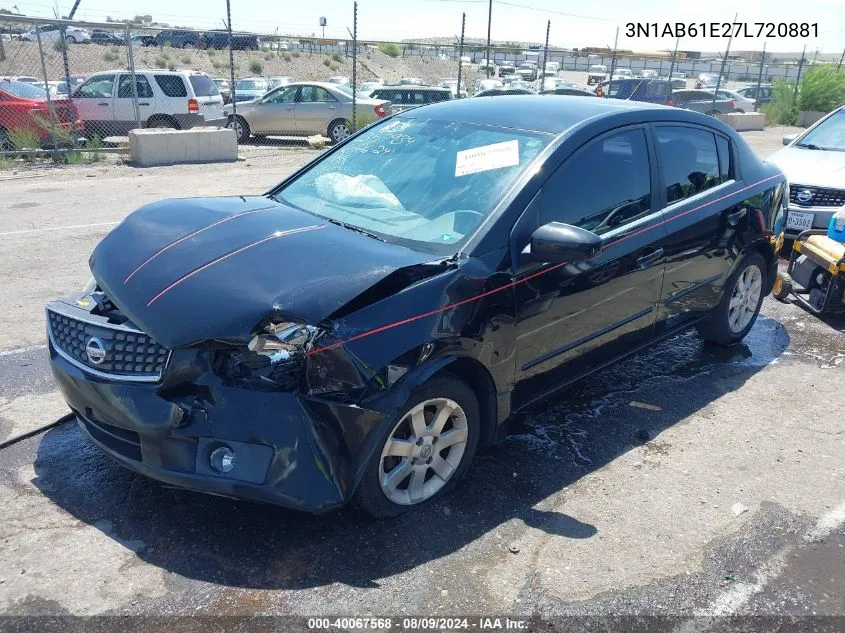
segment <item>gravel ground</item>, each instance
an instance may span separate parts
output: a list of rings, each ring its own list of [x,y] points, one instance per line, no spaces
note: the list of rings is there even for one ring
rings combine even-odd
[[[845,423],[839,410],[845,343],[845,322],[818,320],[799,308],[766,299],[761,317],[744,344],[725,351],[704,346],[695,333],[686,333],[573,387],[564,395],[518,415],[509,439],[479,456],[463,485],[442,503],[394,521],[373,522],[350,510],[322,517],[176,490],[123,470],[90,446],[73,424],[64,424],[0,450],[0,613],[8,615],[489,615],[535,616],[531,630],[563,630],[568,622],[579,630],[611,630],[604,616],[631,616],[630,630],[722,631],[741,615],[747,630],[842,630],[845,625],[845,480]],[[163,197],[261,192],[313,155],[312,150],[248,147],[238,164],[141,169],[115,164],[28,171],[2,181],[4,206],[0,211],[0,297],[6,306],[0,327],[0,440],[60,418],[67,411],[53,386],[43,347],[43,303],[74,290],[86,281],[86,260],[95,243],[137,205]],[[761,156],[779,148],[784,128],[746,135]],[[0,625],[46,631],[44,621],[6,619]],[[108,631],[119,627],[117,620],[105,620]]]

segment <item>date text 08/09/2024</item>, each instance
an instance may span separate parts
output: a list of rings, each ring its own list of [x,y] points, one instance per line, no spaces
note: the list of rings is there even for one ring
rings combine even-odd
[[[723,38],[737,37],[756,38],[818,37],[818,23],[729,22],[665,23],[626,23],[625,28],[625,37],[667,37],[671,38],[684,37],[700,37]]]
[[[498,617],[444,617],[422,616],[407,616],[402,618],[386,617],[320,617],[308,618],[307,627],[312,630],[339,628],[350,630],[388,630],[392,629],[414,631],[424,630],[439,631],[486,630],[510,630],[517,631],[527,629],[530,621],[522,618]]]

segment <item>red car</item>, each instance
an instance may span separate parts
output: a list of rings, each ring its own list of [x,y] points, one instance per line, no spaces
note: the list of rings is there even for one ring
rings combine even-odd
[[[42,88],[29,83],[10,81],[0,81],[0,149],[15,149],[11,137],[15,131],[32,131],[37,135],[42,146],[52,142],[50,105],[46,99],[46,93]],[[52,104],[56,131],[64,138],[69,134],[80,133],[83,129],[83,125],[72,102],[67,99],[53,99]]]

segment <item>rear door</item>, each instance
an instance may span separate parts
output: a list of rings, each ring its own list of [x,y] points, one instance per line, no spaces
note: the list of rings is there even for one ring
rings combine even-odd
[[[667,232],[665,249],[666,268],[661,305],[658,315],[658,327],[671,329],[704,314],[718,304],[723,283],[741,247],[735,240],[748,221],[743,205],[726,205],[720,201],[731,192],[735,181],[734,151],[728,138],[706,127],[672,124],[656,124],[653,129],[661,176],[659,194]]]
[[[301,85],[295,106],[295,117],[296,133],[300,135],[313,134],[326,134],[330,122],[339,117],[343,117],[338,100],[327,90],[321,86],[311,85]]]
[[[245,107],[244,115],[253,133],[258,134],[276,134],[287,135],[296,133],[295,114],[295,102],[299,88],[295,86],[288,86],[275,89],[253,104]]]
[[[209,76],[203,73],[195,73],[188,76],[191,87],[199,106],[199,114],[207,121],[218,121],[224,118],[223,107],[223,100],[215,83]]]
[[[115,126],[122,133],[138,128],[134,103],[132,85],[132,76],[128,73],[119,74],[117,95],[114,100],[114,108]],[[153,90],[146,76],[142,74],[136,74],[136,86],[140,119],[142,123],[148,119],[153,110],[153,101],[154,95]]]
[[[86,132],[102,137],[114,132],[114,102],[116,74],[94,75],[78,87],[74,93],[73,101],[80,118],[85,124]]]
[[[537,227],[555,221],[577,226],[598,234],[604,240],[602,253],[592,260],[557,267],[547,264],[523,266],[515,274],[516,328],[516,369],[521,384],[517,389],[517,401],[574,378],[648,342],[653,337],[657,306],[661,295],[664,268],[663,243],[665,233],[656,195],[657,178],[648,127],[640,125],[615,130],[586,143],[550,176],[513,231],[514,246],[520,250]]]

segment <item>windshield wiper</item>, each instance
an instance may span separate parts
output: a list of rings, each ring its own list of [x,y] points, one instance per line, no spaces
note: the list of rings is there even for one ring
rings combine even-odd
[[[809,149],[812,150],[826,150],[827,148],[822,147],[818,145],[811,143],[797,143],[796,146]]]
[[[341,221],[334,219],[326,218],[328,222],[335,224],[349,230],[362,234],[379,241],[385,242],[385,239],[373,233],[359,227],[345,223]]]

